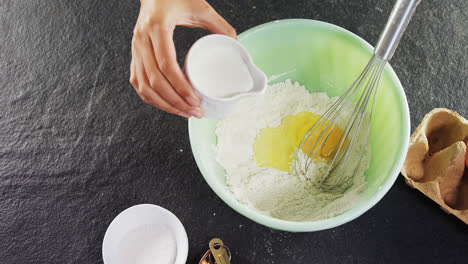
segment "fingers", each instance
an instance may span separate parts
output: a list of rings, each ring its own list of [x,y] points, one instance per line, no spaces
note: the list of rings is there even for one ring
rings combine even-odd
[[[132,85],[135,89],[138,89],[138,83],[136,73],[136,68],[134,56],[132,56],[132,58],[130,68],[130,80],[129,80]]]
[[[200,18],[200,22],[204,28],[215,34],[221,34],[229,36],[237,39],[237,34],[235,29],[221,16],[212,8],[210,7],[208,11],[204,13],[204,15]]]
[[[135,59],[133,65],[134,65],[135,73],[137,81],[136,80],[137,87],[135,87],[137,92],[144,102],[149,104],[160,109],[169,113],[176,114],[183,116],[187,118],[190,117],[173,106],[167,102],[155,91],[151,87],[144,68],[143,63],[139,59]]]
[[[147,78],[152,89],[158,93],[163,99],[180,111],[185,113],[190,114],[190,112],[196,113],[200,112],[197,109],[190,105],[183,99],[177,93],[160,71],[156,63],[151,41],[149,37],[148,37],[143,45],[140,45],[140,55],[142,59]]]
[[[152,28],[151,39],[155,56],[159,69],[179,95],[189,104],[194,107],[199,107],[200,103],[200,99],[195,93],[192,87],[177,63],[175,47],[173,41],[173,30],[159,25]]]
[[[130,81],[145,102],[170,113],[177,114],[187,117],[192,116],[200,118],[204,115],[200,108],[200,99],[196,93],[177,62],[176,52],[173,40],[173,31],[176,24],[197,27],[202,27],[214,33],[221,34],[236,38],[236,31],[207,3],[203,1],[183,1],[186,5],[176,8],[169,8],[167,12],[155,12],[156,6],[149,8],[142,8],[138,19],[132,44],[132,57]],[[153,16],[157,13],[161,16]],[[146,10],[150,13],[142,12]],[[174,2],[168,1],[168,4]]]
[[[145,43],[144,38],[134,42],[132,46],[132,56],[130,81],[143,101],[164,111],[182,116],[188,118],[192,116],[199,118],[203,116],[201,110],[197,107],[193,107],[188,104],[177,93],[160,71],[155,60],[151,42],[148,36]]]

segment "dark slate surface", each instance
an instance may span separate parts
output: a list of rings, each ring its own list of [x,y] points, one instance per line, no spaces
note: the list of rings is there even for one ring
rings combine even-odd
[[[441,211],[437,205],[416,191],[408,188],[401,176],[387,195],[373,208],[358,219],[335,229],[313,233],[291,233],[275,231],[252,222],[229,208],[211,190],[200,175],[190,150],[186,120],[166,114],[143,104],[129,84],[130,42],[139,7],[138,0],[80,1],[22,0],[0,0],[0,263],[101,263],[101,242],[107,226],[120,211],[138,203],[153,203],[168,208],[180,218],[187,230],[190,244],[189,263],[195,263],[211,238],[220,236],[233,250],[235,263],[467,263],[468,229],[461,221]],[[468,2],[464,0],[423,0],[392,63],[407,92],[413,130],[424,114],[435,107],[449,107],[468,117]],[[212,5],[240,32],[267,21],[286,18],[310,18],[330,22],[351,30],[374,44],[394,1],[305,0],[301,1],[271,0],[211,0]],[[175,37],[181,61],[189,45],[206,32],[202,30],[178,29]]]

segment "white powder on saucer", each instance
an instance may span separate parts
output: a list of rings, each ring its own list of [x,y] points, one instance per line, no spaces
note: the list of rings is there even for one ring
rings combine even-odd
[[[163,225],[157,224],[147,225],[141,226],[127,233],[120,242],[118,247],[119,263],[124,264],[132,263],[137,264],[151,264],[155,263],[162,264],[172,264],[175,262],[177,251],[176,241],[174,236],[170,229]]]

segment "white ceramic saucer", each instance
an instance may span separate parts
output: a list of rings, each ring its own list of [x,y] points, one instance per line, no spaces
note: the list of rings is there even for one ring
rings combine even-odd
[[[167,247],[163,256],[155,256],[161,258],[171,259],[174,264],[185,264],[188,253],[188,240],[186,232],[180,220],[171,212],[159,206],[148,204],[139,204],[131,207],[123,211],[111,222],[104,236],[102,248],[103,260],[105,264],[127,264],[132,256],[138,257],[139,261],[131,260],[130,262],[135,263],[139,262],[146,263],[145,259],[153,258],[155,253],[151,246]]]

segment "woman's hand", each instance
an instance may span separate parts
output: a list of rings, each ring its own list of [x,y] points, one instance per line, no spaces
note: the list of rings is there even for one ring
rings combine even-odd
[[[173,32],[176,26],[199,27],[206,29],[214,33],[227,35],[236,38],[236,31],[204,0],[141,0],[140,13],[134,31],[132,43],[132,57],[130,81],[143,101],[167,112],[179,115],[188,118],[192,116],[200,118],[204,115],[200,107],[200,99],[197,95],[177,63],[176,54],[173,39]]]

